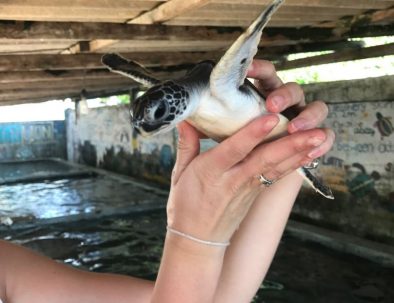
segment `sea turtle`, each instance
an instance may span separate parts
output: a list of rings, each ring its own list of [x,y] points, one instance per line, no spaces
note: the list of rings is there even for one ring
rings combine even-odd
[[[392,118],[390,117],[385,117],[379,112],[376,113],[376,118],[379,119],[375,122],[374,126],[378,128],[379,132],[381,134],[381,138],[383,141],[384,136],[389,136],[393,133],[394,129],[393,125],[390,119]]]
[[[274,0],[258,17],[250,26],[231,46],[216,65],[211,61],[203,61],[198,64],[182,78],[168,81],[159,81],[148,71],[136,62],[130,61],[116,54],[107,54],[103,56],[102,61],[111,71],[127,76],[149,87],[145,94],[135,100],[132,105],[131,111],[133,127],[142,135],[149,135],[156,134],[172,129],[178,123],[185,119],[203,133],[214,140],[219,142],[236,132],[253,119],[266,113],[265,99],[246,77],[247,71],[256,53],[263,29],[272,15],[284,0]],[[307,168],[303,167],[298,170],[312,186],[317,191],[327,198],[334,199],[331,190],[326,186],[322,184],[309,172]],[[267,139],[272,139],[286,134],[288,119],[279,114],[280,121]]]

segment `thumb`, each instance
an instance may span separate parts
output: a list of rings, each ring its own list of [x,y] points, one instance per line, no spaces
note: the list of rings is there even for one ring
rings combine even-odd
[[[176,184],[178,181],[182,173],[186,168],[199,153],[200,151],[199,132],[192,126],[188,123],[184,121],[179,123],[177,127],[179,135],[177,151],[177,158],[174,169],[172,175],[172,184]]]

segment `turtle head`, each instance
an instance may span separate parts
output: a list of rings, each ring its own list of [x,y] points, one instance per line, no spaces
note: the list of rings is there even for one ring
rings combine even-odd
[[[137,132],[144,136],[148,136],[168,131],[176,126],[176,124],[187,118],[190,111],[188,110],[189,100],[189,95],[184,86],[177,84],[172,81],[167,81],[157,85],[153,86],[133,102],[130,112],[132,117],[132,123]]]

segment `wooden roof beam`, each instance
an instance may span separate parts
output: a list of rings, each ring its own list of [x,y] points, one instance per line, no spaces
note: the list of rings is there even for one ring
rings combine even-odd
[[[185,41],[202,40],[206,39],[218,41],[226,41],[230,39],[234,39],[244,31],[239,28],[226,29],[220,28],[202,26],[198,27],[193,27],[181,26],[177,27],[161,25],[152,25],[148,26],[144,25],[132,24],[98,23],[58,22],[0,22],[0,38],[11,39],[55,39],[84,40],[88,41],[96,39],[105,40],[165,40],[172,41],[180,40]]]
[[[0,0],[0,20],[14,20],[31,21],[35,20],[58,21],[95,21],[118,22],[122,23],[138,15],[142,11],[151,9],[156,3],[152,1],[140,1],[118,0],[114,1],[102,0],[76,0],[71,2],[66,0],[12,0],[14,1]]]
[[[286,70],[319,65],[333,63],[356,60],[379,57],[381,56],[394,55],[394,43],[390,43],[392,44],[388,44],[371,47],[357,49],[343,50],[336,52],[328,54],[311,57],[283,62],[276,65],[277,70]]]
[[[364,13],[356,15],[351,17],[347,17],[343,18],[338,21],[329,21],[321,23],[322,26],[331,27],[335,27],[338,33],[343,32],[349,32],[351,28],[355,28],[386,24],[394,23],[394,6],[392,8]]]
[[[63,72],[68,69],[69,77],[76,77],[77,71],[69,72],[73,70],[97,70],[97,75],[104,67],[101,62],[101,54],[77,54],[75,55],[26,55],[22,56],[14,55],[0,56],[0,72],[23,71],[42,71],[56,74],[56,71]],[[184,67],[188,67],[202,60],[217,60],[222,56],[224,51],[216,51],[214,52],[186,52],[182,53],[176,52],[163,52],[155,53],[154,57],[149,53],[127,53],[121,54],[125,57],[140,62],[146,66],[159,72],[161,71],[163,77],[173,76],[174,71],[165,69],[165,67],[178,66],[177,72]],[[308,43],[300,45],[298,51],[296,46],[269,47],[260,49],[257,54],[256,58],[276,60],[280,54],[286,54],[304,51],[314,51],[332,49],[338,49],[338,43],[332,43],[310,44]],[[361,45],[357,43],[350,43],[346,42],[346,46],[352,45],[354,49]],[[93,72],[93,71],[86,72],[86,77]]]
[[[56,22],[35,22],[13,23],[0,23],[0,39],[53,39],[89,41],[92,40],[101,41],[101,46],[94,46],[90,51],[112,44],[119,40],[134,40],[191,41],[201,40],[220,41],[233,41],[244,31],[240,28],[229,28],[198,26],[194,27],[186,26],[145,25],[125,24],[93,23],[78,23],[70,22],[66,23]],[[379,35],[391,35],[393,32],[393,26],[387,25],[387,27],[381,26],[367,26],[359,28],[351,28],[348,32],[338,33],[329,28],[268,28],[264,30],[262,44],[266,45],[271,41],[291,44],[300,40],[305,41],[322,41],[352,37],[363,37]],[[91,41],[90,46],[96,44]]]
[[[186,1],[182,0],[170,0],[154,9],[143,14],[127,22],[131,24],[151,24],[164,22],[172,19],[178,16],[199,8],[207,4],[211,0],[190,0]]]
[[[37,71],[54,70],[99,69],[104,69],[101,60],[102,54],[86,54],[64,55],[36,55],[10,55],[0,56],[0,72],[15,71]],[[207,53],[203,52],[199,53],[185,53],[163,52],[161,53],[155,53],[154,57],[149,53],[124,53],[122,55],[133,60],[135,60],[149,67],[172,66],[184,64],[192,64],[204,60],[212,59],[214,60],[218,58],[222,55],[222,52],[217,52]]]
[[[104,79],[119,78],[123,76],[121,76],[110,72],[106,69],[98,69],[94,70],[69,70],[47,71],[18,71],[0,72],[0,83],[30,82],[47,81],[51,81],[55,82],[60,81],[76,79],[89,79],[87,80],[96,79]]]
[[[334,7],[338,9],[344,8],[365,9],[363,10],[376,9],[384,9],[389,7],[393,4],[389,1],[371,0],[286,0],[284,7],[300,6],[309,7],[318,7],[322,8],[327,7]],[[267,4],[272,0],[243,0],[242,3],[244,5],[258,5]],[[224,4],[235,4],[239,3],[239,0],[212,0],[213,3]]]
[[[68,90],[58,90],[49,92],[41,93],[27,94],[23,94],[8,96],[0,96],[0,106],[17,104],[30,103],[36,103],[43,102],[56,99],[60,100],[68,98],[75,99],[80,99],[81,92],[77,90]],[[85,92],[85,97],[90,99],[91,98],[106,97],[115,95],[126,94],[130,92],[130,88],[118,87],[113,87],[109,89],[91,89]]]
[[[113,86],[121,86],[135,85],[135,82],[129,78],[123,77],[116,77],[118,78],[98,79],[69,79],[61,81],[44,80],[35,82],[24,82],[4,83],[0,83],[0,94],[14,91],[18,93],[25,91],[34,91],[39,90],[41,91],[58,89],[73,88],[87,89],[97,87],[105,88],[109,88]]]
[[[165,3],[137,17],[126,22],[129,24],[152,24],[165,22],[185,13],[203,6],[210,1],[208,0],[190,0],[186,1],[182,0],[170,0]],[[101,48],[110,46],[120,41],[114,40],[101,41],[96,39],[91,42],[90,47],[94,52]]]

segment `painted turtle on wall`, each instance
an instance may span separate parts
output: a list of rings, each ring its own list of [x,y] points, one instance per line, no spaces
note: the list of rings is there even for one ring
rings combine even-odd
[[[391,121],[391,117],[384,117],[381,112],[377,112],[376,115],[377,119],[379,119],[375,122],[374,126],[377,127],[381,136],[382,141],[384,137],[388,137],[389,136],[393,133],[394,129],[393,125]]]

